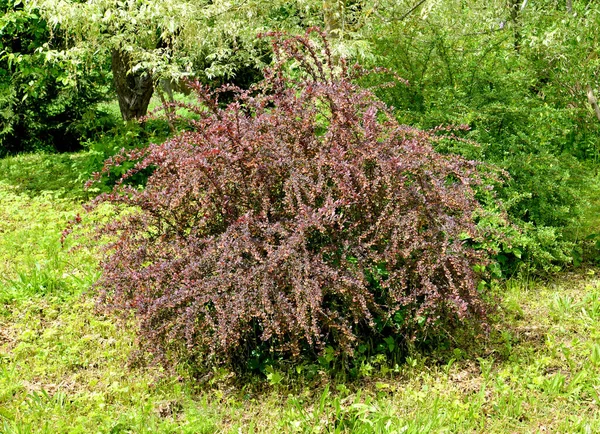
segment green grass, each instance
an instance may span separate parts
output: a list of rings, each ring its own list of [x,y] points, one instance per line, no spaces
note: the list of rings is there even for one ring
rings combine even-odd
[[[55,198],[69,198],[73,200],[89,198],[89,194],[84,191],[83,187],[90,174],[90,155],[84,152],[71,154],[27,154],[9,158],[0,159],[0,182],[5,185],[3,191],[20,194],[33,198],[40,196]]]
[[[86,153],[67,156],[36,155],[0,160],[0,433],[202,433],[225,432],[375,433],[478,432],[483,433],[600,432],[600,289],[599,269],[566,276],[549,283],[511,282],[501,289],[502,304],[489,335],[456,347],[450,354],[413,354],[404,365],[391,368],[373,361],[364,367],[361,379],[353,382],[334,381],[323,371],[310,380],[303,374],[270,371],[268,379],[242,384],[226,371],[216,370],[200,382],[144,363],[144,356],[136,356],[135,324],[98,312],[89,288],[98,275],[98,250],[85,245],[73,249],[79,241],[70,238],[67,246],[60,246],[60,235],[68,220],[80,211],[83,192],[71,166],[85,163]],[[110,210],[104,209],[86,218],[91,223],[110,218]]]

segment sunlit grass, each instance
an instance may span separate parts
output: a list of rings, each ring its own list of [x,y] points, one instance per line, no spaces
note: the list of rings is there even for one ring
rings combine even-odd
[[[131,355],[135,348],[134,329],[96,312],[90,299],[77,297],[34,296],[22,302],[3,323],[4,333],[0,347],[0,419],[4,425],[3,432],[237,432],[241,428],[243,432],[413,432],[595,432],[599,431],[600,356],[598,314],[600,283],[594,276],[577,276],[549,286],[537,285],[527,289],[512,287],[510,296],[522,298],[523,313],[506,310],[488,339],[475,346],[477,350],[454,351],[456,356],[442,364],[438,358],[415,355],[408,364],[385,374],[380,367],[357,382],[346,384],[329,380],[327,376],[305,385],[284,373],[278,384],[239,386],[227,379],[228,373],[216,371],[213,379],[201,384],[163,372],[158,367],[130,366]]]

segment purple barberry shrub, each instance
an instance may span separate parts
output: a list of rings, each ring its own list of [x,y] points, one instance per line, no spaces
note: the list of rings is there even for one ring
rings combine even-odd
[[[111,193],[99,196],[91,205],[108,202],[127,211],[101,230],[114,236],[102,264],[103,274],[97,284],[104,304],[119,311],[134,312],[139,320],[141,344],[168,362],[184,358],[198,362],[225,363],[246,359],[257,346],[293,359],[305,353],[317,354],[327,345],[350,358],[358,344],[383,331],[410,338],[416,331],[471,318],[484,319],[485,305],[478,294],[475,267],[485,259],[465,241],[478,235],[472,216],[479,206],[473,195],[478,180],[476,163],[451,155],[442,155],[432,150],[439,131],[424,131],[397,123],[391,111],[370,92],[353,83],[360,68],[348,68],[343,60],[333,60],[326,45],[316,45],[310,32],[301,37],[272,36],[275,64],[264,71],[265,81],[247,91],[228,85],[214,92],[196,82],[190,85],[198,95],[198,105],[186,107],[195,114],[181,133],[166,142],[108,160],[105,171],[127,158],[138,163],[123,179],[137,171],[154,168],[143,189],[119,183]],[[227,106],[218,102],[222,91],[236,96]]]

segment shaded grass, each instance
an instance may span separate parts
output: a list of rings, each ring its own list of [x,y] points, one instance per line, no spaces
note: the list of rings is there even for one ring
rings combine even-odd
[[[91,195],[82,188],[92,172],[99,164],[93,161],[93,156],[88,152],[66,154],[50,154],[46,153],[24,154],[9,158],[0,159],[0,180],[4,185],[4,193],[8,190],[14,194],[20,194],[32,198],[39,196],[50,198],[68,198],[74,200],[85,200]]]
[[[402,366],[388,367],[384,361],[367,360],[360,380],[349,383],[331,379],[326,371],[309,380],[304,373],[271,371],[266,378],[242,384],[228,371],[216,369],[201,381],[144,363],[144,356],[135,358],[135,323],[118,321],[95,310],[93,296],[86,292],[97,276],[98,252],[86,246],[73,250],[74,239],[65,248],[60,245],[60,234],[68,220],[80,211],[80,195],[68,191],[70,174],[53,184],[50,174],[66,170],[65,162],[86,158],[80,154],[63,161],[63,156],[48,164],[40,155],[0,160],[0,167],[13,167],[0,175],[0,433],[101,433],[324,432],[381,433],[470,432],[493,433],[518,432],[600,432],[600,280],[595,269],[548,283],[512,282],[501,288],[502,303],[490,334],[475,341],[468,335],[446,354],[412,354]],[[102,210],[88,218],[90,222],[110,218],[110,210]],[[36,171],[38,162],[45,171]]]

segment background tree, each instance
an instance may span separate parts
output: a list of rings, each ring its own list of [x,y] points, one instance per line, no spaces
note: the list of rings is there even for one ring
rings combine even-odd
[[[101,70],[87,69],[84,63],[66,62],[62,56],[49,57],[66,47],[62,32],[57,26],[53,34],[45,19],[40,16],[39,10],[20,1],[2,0],[0,4],[0,154],[44,149],[49,150],[68,151],[78,149],[81,141],[89,131],[86,125],[86,118],[96,118],[94,103],[106,99],[107,81]]]
[[[261,68],[270,62],[269,48],[255,36],[259,33],[274,30],[283,30],[294,33],[314,25],[323,25],[325,17],[320,2],[313,0],[299,0],[294,2],[257,0],[247,1],[207,1],[171,0],[160,2],[145,0],[92,0],[87,2],[42,0],[37,4],[52,25],[63,30],[68,37],[68,45],[63,54],[77,62],[83,53],[95,53],[95,59],[112,58],[112,74],[123,118],[127,120],[145,115],[155,84],[162,79],[174,82],[183,77],[198,79],[204,82],[238,82],[242,84],[258,80]],[[348,52],[362,50],[358,33],[347,31],[338,44],[339,51]],[[348,17],[356,15],[356,8],[345,8],[337,13],[343,13],[343,21],[353,21]]]

